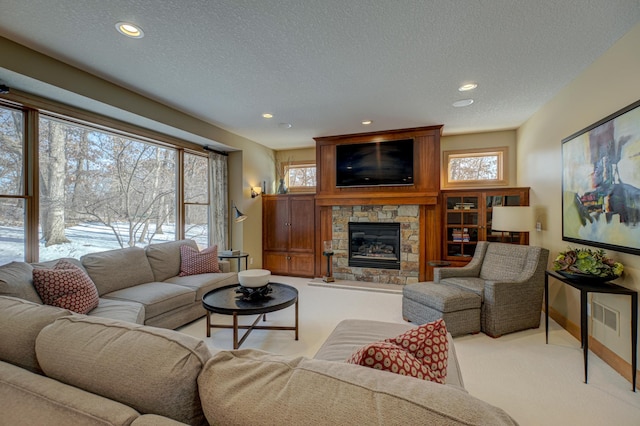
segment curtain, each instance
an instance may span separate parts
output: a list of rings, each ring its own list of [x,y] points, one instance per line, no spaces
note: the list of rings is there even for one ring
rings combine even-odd
[[[210,187],[209,230],[209,246],[218,245],[220,251],[227,247],[228,231],[227,227],[229,209],[227,205],[228,181],[228,156],[213,152],[209,152],[210,175],[209,176]]]

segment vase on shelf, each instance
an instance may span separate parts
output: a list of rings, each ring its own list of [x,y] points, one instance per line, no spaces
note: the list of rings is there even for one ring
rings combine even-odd
[[[277,193],[280,194],[286,194],[288,191],[288,189],[284,182],[284,179],[280,179],[279,181],[279,185],[277,189]]]

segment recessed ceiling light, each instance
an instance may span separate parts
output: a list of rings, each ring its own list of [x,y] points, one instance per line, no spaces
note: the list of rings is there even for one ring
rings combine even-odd
[[[115,26],[118,32],[128,37],[133,38],[143,38],[144,34],[143,30],[138,26],[134,24],[126,22],[118,22]]]
[[[263,118],[268,119],[273,118],[273,114],[269,113],[263,113],[262,116]]]
[[[288,123],[280,123],[279,122],[278,127],[284,129],[288,129],[292,128],[292,124]]]
[[[465,107],[470,105],[474,103],[474,100],[472,99],[462,99],[464,100],[459,100],[454,102],[452,105],[455,107]]]
[[[362,125],[368,125],[372,124],[372,120],[364,120],[360,123],[362,123]]]
[[[478,84],[476,83],[467,83],[462,85],[457,89],[462,92],[467,91],[468,91],[472,90],[478,87]]]

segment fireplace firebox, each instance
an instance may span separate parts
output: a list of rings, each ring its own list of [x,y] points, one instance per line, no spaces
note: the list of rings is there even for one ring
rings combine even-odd
[[[349,255],[348,264],[352,267],[359,267],[385,269],[400,269],[400,223],[357,222],[349,222],[348,226],[349,232]]]

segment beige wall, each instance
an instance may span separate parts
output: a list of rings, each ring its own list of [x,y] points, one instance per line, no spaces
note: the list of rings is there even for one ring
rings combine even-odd
[[[562,240],[561,205],[561,140],[630,104],[640,99],[640,85],[638,79],[640,70],[640,24],[635,27],[548,103],[534,114],[517,132],[518,149],[517,156],[517,185],[531,187],[531,202],[542,215],[544,231],[532,233],[531,244],[549,248],[552,258],[570,244]],[[620,312],[620,334],[603,329],[597,322],[591,333],[595,338],[630,363],[630,304],[628,296],[595,295],[593,299]],[[550,290],[550,302],[553,307],[575,324],[579,324],[579,292],[556,282]],[[626,267],[622,285],[640,290],[640,257],[631,255],[607,251],[609,255],[623,262]]]

